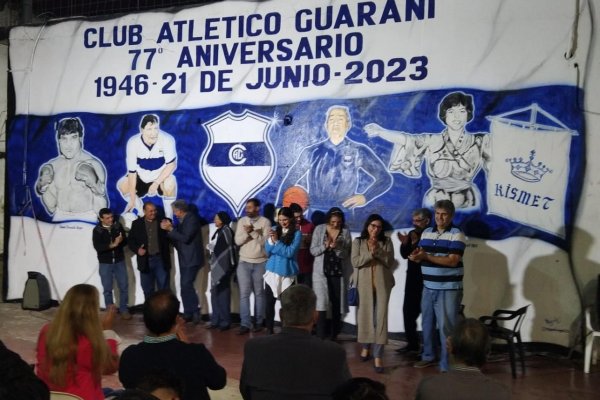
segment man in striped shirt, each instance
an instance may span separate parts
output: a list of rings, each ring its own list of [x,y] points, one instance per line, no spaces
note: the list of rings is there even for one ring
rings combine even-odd
[[[421,263],[424,287],[421,304],[423,337],[424,346],[421,361],[416,362],[415,367],[422,368],[433,365],[436,357],[435,350],[436,332],[439,336],[440,348],[440,358],[439,367],[442,372],[448,371],[448,353],[446,345],[446,338],[451,335],[456,323],[463,294],[463,278],[464,270],[462,259],[465,248],[465,238],[463,232],[451,224],[455,211],[454,204],[449,200],[439,200],[434,204],[436,228],[426,228],[422,234],[419,246],[408,258],[412,261]]]

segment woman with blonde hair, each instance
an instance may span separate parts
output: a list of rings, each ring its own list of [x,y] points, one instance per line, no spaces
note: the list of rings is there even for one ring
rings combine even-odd
[[[68,290],[53,321],[42,328],[38,338],[36,371],[38,376],[47,384],[50,390],[70,393],[88,400],[97,400],[104,399],[101,383],[101,375],[115,373],[118,368],[117,335],[111,330],[117,307],[110,305],[102,321],[99,314],[99,293],[95,286],[87,284],[78,284]],[[114,337],[107,340],[104,335]]]

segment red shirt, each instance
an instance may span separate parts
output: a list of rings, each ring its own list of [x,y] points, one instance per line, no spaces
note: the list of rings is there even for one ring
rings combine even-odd
[[[312,273],[313,269],[313,264],[314,258],[310,252],[310,246],[312,234],[315,228],[315,226],[309,221],[303,218],[299,226],[299,229],[302,234],[302,240],[299,252],[298,253],[297,259],[299,267],[299,273]]]
[[[46,363],[46,335],[49,325],[47,323],[40,332],[37,345],[37,359],[36,372],[39,378],[43,380],[48,386],[51,391],[61,391],[79,396],[86,400],[103,400],[104,396],[101,386],[101,380],[95,379],[92,372],[92,347],[88,338],[84,336],[79,337],[77,354],[76,359],[76,365],[69,367],[67,373],[67,381],[65,386],[61,387],[50,382],[49,373],[41,367]],[[117,341],[108,338],[107,343],[112,354],[117,354]],[[75,368],[75,374],[72,373]]]

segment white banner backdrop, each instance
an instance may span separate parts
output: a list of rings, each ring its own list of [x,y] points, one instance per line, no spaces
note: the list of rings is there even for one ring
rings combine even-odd
[[[178,165],[176,173],[181,196],[194,200],[209,219],[218,210],[234,203],[238,208],[251,192],[250,188],[240,195],[227,186],[227,177],[201,175],[211,170],[206,131],[186,131],[185,115],[210,130],[210,122],[227,115],[256,114],[258,121],[268,114],[279,130],[284,117],[268,108],[297,103],[306,115],[319,115],[302,126],[300,110],[291,127],[298,127],[291,138],[276,130],[265,136],[275,169],[265,174],[264,194],[275,198],[286,172],[300,152],[317,141],[324,106],[313,109],[304,105],[351,103],[357,132],[352,139],[371,148],[395,184],[369,206],[386,211],[396,207],[398,197],[405,200],[404,218],[391,221],[393,229],[406,231],[411,208],[419,207],[430,182],[422,157],[418,165],[420,182],[392,170],[394,140],[369,140],[361,128],[373,122],[416,135],[441,131],[437,107],[447,92],[460,91],[474,96],[476,133],[490,137],[493,150],[488,172],[481,161],[470,184],[484,193],[482,203],[459,215],[468,227],[473,218],[502,217],[502,224],[521,224],[564,239],[569,218],[564,216],[567,199],[553,205],[551,218],[546,211],[535,215],[506,203],[508,196],[495,196],[498,182],[517,184],[508,160],[528,162],[533,147],[537,151],[532,163],[538,163],[541,148],[549,149],[542,162],[548,171],[543,178],[544,197],[564,197],[569,175],[569,147],[577,135],[583,135],[581,117],[568,93],[578,93],[576,64],[585,65],[591,30],[586,2],[580,2],[578,32],[573,32],[576,9],[573,3],[561,0],[454,0],[338,1],[308,0],[300,3],[285,1],[253,2],[229,1],[172,12],[150,12],[97,21],[85,20],[53,21],[45,25],[13,28],[10,34],[11,73],[15,87],[17,121],[11,131],[13,162],[9,167],[12,202],[8,268],[8,299],[20,298],[29,269],[51,274],[56,284],[55,299],[75,282],[90,282],[100,287],[90,224],[79,222],[50,223],[33,219],[26,208],[32,198],[39,219],[50,220],[36,197],[19,192],[34,193],[38,171],[57,151],[39,138],[55,135],[52,125],[61,117],[75,115],[86,122],[85,144],[106,168],[107,203],[119,212],[126,204],[115,188],[123,172],[124,141],[136,130],[137,113],[179,113],[168,128],[177,141]],[[556,104],[552,115],[564,123],[563,133],[548,133],[558,140],[535,139],[516,154],[512,145],[518,132],[485,125],[486,119],[532,104],[532,100]],[[400,313],[404,291],[405,261],[398,259],[396,286],[392,294],[390,331],[404,331]],[[578,36],[575,57],[564,57],[573,49],[573,37]],[[347,214],[360,222],[360,210],[352,209]],[[138,304],[144,300],[137,284],[134,300]],[[530,240],[531,254],[537,254],[535,240]],[[128,120],[123,126],[115,124],[111,118]],[[466,300],[475,286],[465,285]],[[525,256],[514,263],[526,268]],[[135,264],[129,275],[135,284]],[[216,146],[230,141],[217,139]],[[467,264],[466,281],[471,273]],[[547,340],[564,342],[564,338]]]

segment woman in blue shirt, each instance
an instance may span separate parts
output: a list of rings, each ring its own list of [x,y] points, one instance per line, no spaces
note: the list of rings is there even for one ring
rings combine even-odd
[[[273,333],[276,300],[283,291],[294,283],[298,272],[297,254],[299,250],[302,238],[301,232],[296,228],[294,216],[290,208],[286,207],[282,207],[279,211],[278,216],[278,223],[270,232],[269,238],[265,244],[265,248],[268,258],[265,268],[266,272],[264,276],[265,286],[265,300],[266,306],[265,313],[267,330],[269,334]]]

